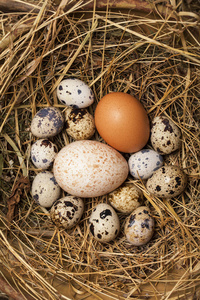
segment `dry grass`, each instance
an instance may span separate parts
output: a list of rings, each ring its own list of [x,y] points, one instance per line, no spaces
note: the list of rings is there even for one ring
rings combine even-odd
[[[14,286],[31,299],[104,299],[108,296],[112,299],[191,299],[197,299],[200,279],[200,258],[199,241],[200,237],[199,156],[200,151],[199,134],[200,106],[200,60],[199,17],[196,12],[188,12],[181,1],[168,1],[168,5],[177,5],[172,18],[126,11],[88,11],[83,13],[80,9],[81,3],[76,1],[70,11],[56,10],[49,6],[49,1],[43,1],[39,14],[30,13],[22,14],[1,14],[0,71],[1,121],[0,128],[0,194],[1,200],[0,227],[0,257],[1,275],[9,280]],[[143,104],[148,112],[150,120],[156,115],[163,114],[171,118],[182,131],[182,145],[180,151],[165,157],[165,164],[177,164],[183,168],[188,175],[188,184],[184,193],[171,201],[154,198],[148,193],[141,182],[137,181],[138,187],[143,190],[147,204],[151,206],[156,222],[155,236],[146,246],[135,248],[125,240],[123,233],[124,216],[119,214],[122,230],[118,238],[109,244],[98,244],[89,234],[87,223],[91,210],[97,202],[107,202],[107,196],[91,199],[85,199],[86,209],[80,224],[68,231],[58,231],[48,218],[48,214],[33,201],[29,192],[25,192],[18,206],[16,216],[10,227],[6,219],[8,197],[22,175],[32,180],[37,172],[30,159],[30,146],[36,139],[30,132],[31,119],[39,108],[51,105],[64,109],[56,97],[56,87],[63,78],[72,76],[76,77],[88,83],[94,92],[96,101],[89,109],[92,114],[97,103],[102,96],[111,91],[124,91],[135,95]],[[52,139],[60,149],[67,143],[73,141],[64,131]],[[96,132],[95,139],[100,139]]]

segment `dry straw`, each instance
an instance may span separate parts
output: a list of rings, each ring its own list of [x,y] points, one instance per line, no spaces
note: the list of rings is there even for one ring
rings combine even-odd
[[[0,290],[15,299],[183,299],[200,299],[200,242],[199,153],[200,149],[199,136],[200,104],[200,23],[198,1],[115,1],[117,10],[110,10],[113,1],[106,5],[107,1],[63,1],[59,4],[45,0],[30,4],[18,1],[18,9],[4,1],[0,1],[0,7],[5,10],[0,17],[0,83],[0,107],[1,111],[0,130],[0,221],[0,273],[1,283]],[[30,159],[30,146],[36,139],[30,132],[30,124],[33,116],[40,108],[52,105],[64,109],[56,98],[56,87],[62,79],[73,76],[87,82],[95,93],[95,103],[89,110],[94,114],[95,106],[101,97],[111,91],[123,91],[135,95],[143,104],[148,112],[151,121],[155,115],[163,114],[174,121],[183,133],[181,150],[165,157],[165,164],[180,165],[188,175],[188,184],[184,193],[170,201],[156,198],[149,194],[141,181],[136,181],[136,185],[144,192],[146,205],[150,206],[156,221],[156,229],[153,238],[147,245],[136,248],[130,245],[126,240],[123,233],[125,215],[119,214],[122,230],[118,238],[108,244],[100,244],[90,236],[87,224],[92,208],[99,202],[107,202],[107,196],[85,200],[86,209],[81,222],[74,228],[67,231],[56,229],[49,219],[48,211],[37,206],[31,197],[28,182],[22,180],[27,177],[31,182],[39,170],[35,169]],[[64,132],[51,139],[60,148],[73,140]],[[18,200],[12,222],[8,223],[7,216],[10,199]],[[101,140],[96,132],[94,139]],[[134,5],[139,3],[136,11]],[[105,7],[100,10],[101,3]]]

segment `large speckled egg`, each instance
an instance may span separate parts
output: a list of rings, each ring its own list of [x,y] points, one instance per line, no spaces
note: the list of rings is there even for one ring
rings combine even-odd
[[[65,110],[65,125],[67,134],[76,140],[82,140],[89,139],[94,135],[95,131],[95,125],[93,116],[85,109],[80,109],[69,107]]]
[[[154,172],[152,176],[147,180],[146,187],[149,192],[155,196],[162,198],[170,198],[175,197],[182,193],[186,186],[187,182],[187,177],[185,173],[177,166],[162,166],[161,168]]]
[[[98,132],[103,139],[111,146],[121,152],[130,153],[136,152],[142,149],[146,144],[148,142],[150,131],[149,119],[148,118],[147,113],[140,101],[131,95],[126,93],[120,92],[111,92],[103,97],[98,103],[95,112],[95,125]]]
[[[153,150],[149,149],[144,149],[131,155],[128,161],[129,169],[130,173],[133,177],[137,179],[141,178],[142,179],[146,179],[150,177],[155,171],[163,165],[163,158],[160,154]]]
[[[54,107],[47,107],[41,109],[37,112],[32,120],[31,125],[31,131],[33,135],[39,138],[46,138],[54,136],[58,134],[62,130],[64,123],[64,118],[61,112],[58,108]]]
[[[134,210],[127,218],[125,224],[124,231],[128,242],[135,246],[140,246],[145,244],[149,242],[153,235],[154,231],[154,220],[152,216],[151,215],[150,210],[149,208],[145,206],[141,206]]]
[[[38,139],[31,147],[31,158],[33,163],[37,168],[46,169],[53,165],[53,162],[57,153],[57,149],[56,145],[49,140],[47,139]]]
[[[181,142],[180,137],[181,139],[181,132],[180,130],[173,121],[164,116],[158,116],[153,119],[151,129],[150,137],[151,143],[155,151],[156,151],[161,154],[169,154],[180,148]]]
[[[99,203],[93,210],[89,220],[89,228],[91,233],[96,240],[100,242],[109,242],[115,239],[117,236],[119,232],[120,228],[120,224],[118,216],[114,209],[109,205],[105,203]]]
[[[55,158],[53,168],[54,175],[58,183],[62,189],[72,195],[80,197],[97,197],[108,193],[119,187],[124,182],[128,175],[128,163],[122,155],[114,149],[107,145],[100,142],[90,140],[74,141],[63,148],[62,148]]]
[[[57,88],[57,96],[61,103],[68,106],[72,106],[78,108],[84,108],[90,106],[94,101],[94,96],[92,91],[88,85],[84,82],[78,79],[74,78],[69,78],[61,81]]]
[[[82,216],[84,209],[84,204],[82,199],[75,196],[67,196],[60,199],[56,200],[51,208],[50,213],[50,215],[51,219],[56,226],[60,228],[69,229],[76,225],[80,220]]]
[[[143,199],[143,195],[142,191],[133,184],[129,183],[130,184],[124,184],[112,192],[108,195],[108,199],[110,203],[114,208],[120,212],[127,214],[132,212],[135,209],[141,205]]]
[[[31,193],[34,200],[41,206],[46,208],[51,207],[54,202],[59,198],[61,190],[52,172],[48,171],[42,171],[36,175],[32,183]]]

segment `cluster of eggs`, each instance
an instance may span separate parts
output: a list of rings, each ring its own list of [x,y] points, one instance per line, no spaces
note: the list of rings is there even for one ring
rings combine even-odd
[[[169,119],[163,116],[157,116],[152,122],[151,129],[147,113],[141,103],[134,97],[128,94],[120,92],[112,92],[103,97],[97,105],[94,117],[85,109],[94,102],[94,96],[92,90],[81,79],[69,78],[60,82],[57,89],[57,96],[61,103],[67,106],[63,114],[59,109],[52,107],[43,108],[37,112],[31,123],[31,133],[39,139],[31,146],[31,159],[36,168],[43,169],[35,177],[32,184],[32,197],[40,205],[49,209],[52,221],[59,227],[66,229],[73,227],[79,222],[84,211],[84,203],[83,198],[97,197],[108,194],[109,203],[98,203],[91,213],[89,220],[89,226],[90,232],[97,241],[108,242],[116,238],[120,231],[120,224],[117,211],[127,215],[124,227],[125,236],[130,243],[136,246],[144,245],[152,238],[155,224],[149,208],[143,205],[143,193],[133,184],[128,183],[127,179],[129,174],[135,179],[145,180],[147,190],[155,196],[163,198],[171,198],[176,196],[184,190],[187,181],[185,173],[177,166],[164,166],[163,155],[171,153],[179,148],[181,134],[179,128]],[[65,146],[58,152],[57,146],[49,139],[61,132],[65,124],[67,135],[72,137],[75,141]],[[96,128],[104,142],[89,139],[94,135]],[[153,149],[143,148],[148,144],[149,137]],[[60,198],[61,190],[67,192],[67,196]],[[125,152],[129,154],[128,162],[124,156]],[[52,167],[52,171],[48,170]]]

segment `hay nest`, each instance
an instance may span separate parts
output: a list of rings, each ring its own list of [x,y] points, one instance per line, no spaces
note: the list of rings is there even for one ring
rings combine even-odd
[[[188,299],[199,299],[200,261],[199,239],[200,235],[199,161],[200,77],[199,8],[198,1],[120,1],[106,5],[106,1],[64,1],[60,3],[45,1],[28,3],[18,2],[17,9],[10,1],[2,7],[0,52],[1,68],[0,107],[1,111],[0,130],[0,203],[1,207],[0,250],[0,290],[14,299]],[[33,200],[30,194],[30,186],[34,176],[40,171],[35,168],[30,159],[30,146],[37,139],[30,133],[30,124],[33,117],[40,108],[52,105],[64,110],[64,106],[57,101],[56,88],[62,79],[73,76],[89,84],[95,95],[95,102],[90,108],[90,112],[94,113],[95,107],[101,97],[111,91],[121,91],[130,93],[138,98],[147,110],[150,120],[156,115],[163,114],[173,120],[182,131],[182,142],[180,150],[164,157],[165,164],[180,165],[188,175],[188,184],[184,193],[170,201],[156,198],[147,192],[143,183],[138,180],[137,185],[144,193],[146,204],[151,207],[156,223],[155,233],[151,241],[145,246],[133,247],[126,240],[123,233],[124,215],[119,214],[122,229],[120,234],[116,240],[107,244],[98,243],[89,234],[87,223],[92,209],[98,202],[108,202],[107,196],[85,200],[86,209],[80,223],[70,230],[58,230],[52,223],[48,216],[48,211],[38,206]],[[64,130],[51,140],[60,148],[73,141]],[[100,140],[97,132],[92,139]]]

